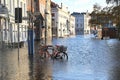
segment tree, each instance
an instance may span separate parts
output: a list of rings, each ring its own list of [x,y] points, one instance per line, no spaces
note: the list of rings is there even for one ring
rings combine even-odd
[[[96,13],[100,12],[101,8],[101,6],[97,3],[96,2],[93,6],[94,11],[93,9],[93,11]]]
[[[111,11],[112,12],[111,10],[110,12],[111,7],[104,7],[102,10],[100,6],[95,4],[93,7],[94,9],[92,13],[90,14],[91,18],[89,22],[89,23],[92,27],[94,25],[99,26],[99,25],[104,27],[105,26],[108,24],[109,24],[110,20],[112,23],[112,17],[113,19]]]
[[[113,4],[114,3],[118,6],[120,4],[120,0],[106,0],[107,5],[108,4],[112,3]]]
[[[114,6],[111,10],[112,15],[113,19],[112,21],[116,24],[117,27],[120,27],[120,0],[106,0],[107,5],[108,4],[112,3],[113,5],[115,2],[116,6]]]
[[[113,21],[116,25],[116,26],[120,26],[120,6],[116,6],[112,9]]]
[[[94,9],[91,13],[91,15],[90,13],[91,19],[90,18],[89,23],[91,26],[98,25],[99,25],[98,19],[98,15],[96,15],[100,12],[101,6],[99,4],[95,3],[93,6],[93,10]]]

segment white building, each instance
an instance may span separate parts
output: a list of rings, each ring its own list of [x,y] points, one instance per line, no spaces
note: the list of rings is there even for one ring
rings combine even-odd
[[[75,12],[71,14],[75,17],[75,29],[76,35],[87,34],[91,33],[90,32],[90,30],[89,21],[90,17],[88,13],[83,13]]]
[[[70,16],[70,21],[69,30],[70,34],[69,32],[70,35],[75,35],[76,34],[75,31],[75,17],[71,15]]]
[[[52,28],[53,36],[60,37],[64,37],[70,35],[70,31],[74,31],[75,28],[74,24],[75,22],[73,21],[75,21],[73,17],[70,17],[70,12],[69,12],[67,7],[63,6],[62,2],[60,7],[59,5],[52,2]],[[71,28],[70,28],[70,26],[74,26]],[[71,30],[69,29],[73,29]],[[76,32],[72,32],[74,33]]]
[[[89,21],[91,18],[88,12],[85,14],[84,15],[84,34],[90,34],[90,28]]]
[[[22,8],[22,17],[26,17],[27,15],[27,9],[26,0],[19,0],[19,2],[16,0],[0,0],[0,34],[1,36],[0,37],[2,42],[9,43],[17,43],[18,41],[18,24],[16,23],[15,22],[15,8],[19,7]],[[27,40],[27,29],[28,25],[27,27],[27,22],[26,20],[22,20],[22,23],[19,23],[19,35],[20,42],[23,42]],[[6,8],[3,13],[1,10],[2,9],[4,9],[2,8]]]

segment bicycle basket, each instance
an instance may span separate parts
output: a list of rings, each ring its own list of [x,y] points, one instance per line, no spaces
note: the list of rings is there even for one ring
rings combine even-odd
[[[67,51],[67,47],[63,46],[59,46],[58,49],[58,51],[63,52]]]

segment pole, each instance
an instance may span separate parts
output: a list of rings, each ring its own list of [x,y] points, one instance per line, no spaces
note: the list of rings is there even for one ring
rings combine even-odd
[[[34,39],[33,35],[34,31],[33,24],[33,18],[32,5],[32,0],[30,0],[31,4],[31,8],[29,12],[28,11],[29,19],[29,27],[30,27],[28,31],[28,51],[29,55],[33,55],[34,53]]]
[[[32,55],[34,52],[34,33],[33,20],[33,14],[32,10],[33,6],[33,2],[32,1],[34,0],[31,0],[31,10],[32,16],[31,17],[31,21],[32,25],[31,23],[32,27],[32,43],[31,41],[32,45],[31,44],[32,47]]]
[[[46,9],[45,12],[45,44],[46,46],[46,42],[47,38],[46,40],[47,33],[47,29],[46,31],[47,27],[47,23],[46,14]]]
[[[19,60],[19,8],[18,10],[18,14],[17,19],[18,31],[18,62]],[[18,9],[19,7],[19,0],[17,1]]]
[[[45,46],[47,43],[47,13],[48,15],[47,10],[47,0],[46,0],[45,11]]]

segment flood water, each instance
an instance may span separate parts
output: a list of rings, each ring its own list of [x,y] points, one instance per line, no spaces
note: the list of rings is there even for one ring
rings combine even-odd
[[[62,38],[54,38],[51,43],[54,45],[63,45],[67,46],[68,60],[69,61],[55,60],[55,61],[48,59],[50,60],[46,60],[40,59],[40,57],[38,53],[38,46],[40,45],[35,44],[35,54],[33,55],[28,55],[27,46],[27,44],[25,47],[21,48],[18,56],[18,49],[4,49],[0,50],[0,80],[120,80],[120,41],[119,41],[116,39],[101,40],[93,38],[90,37],[92,36],[85,35],[87,36],[79,35],[81,36],[77,36]]]

